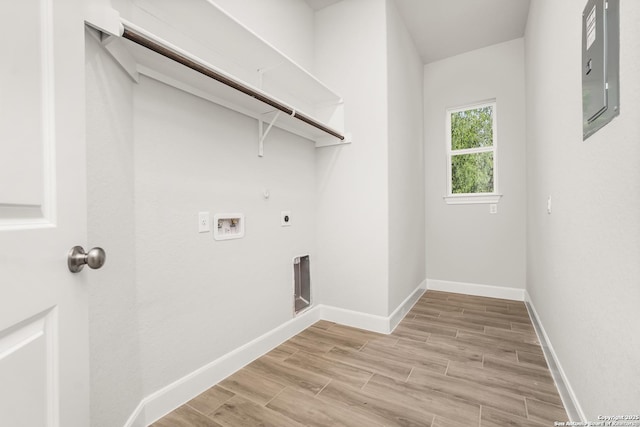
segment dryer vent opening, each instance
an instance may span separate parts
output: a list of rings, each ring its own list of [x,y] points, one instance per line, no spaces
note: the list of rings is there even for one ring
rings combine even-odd
[[[310,279],[309,256],[307,255],[294,258],[294,310],[296,314],[309,307],[311,303],[310,284]]]

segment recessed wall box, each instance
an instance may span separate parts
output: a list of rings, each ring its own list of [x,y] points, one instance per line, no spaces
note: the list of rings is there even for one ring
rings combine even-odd
[[[589,0],[583,12],[582,23],[582,90],[583,112],[583,140],[585,140],[619,114],[619,0]]]
[[[295,257],[293,261],[294,271],[294,312],[297,314],[309,307],[311,303],[310,276],[310,264],[309,255],[303,255],[305,256]]]
[[[245,229],[245,221],[244,214],[234,213],[236,214],[216,214],[214,217],[213,230],[214,228],[214,240],[223,240],[236,239],[244,237]]]

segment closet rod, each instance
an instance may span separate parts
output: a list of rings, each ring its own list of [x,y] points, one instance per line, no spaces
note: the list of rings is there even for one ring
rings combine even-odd
[[[196,62],[179,53],[172,50],[130,29],[125,27],[122,37],[157,53],[204,75],[230,87],[256,99],[285,113],[343,141],[346,137],[315,120],[270,97],[255,90],[210,68]]]

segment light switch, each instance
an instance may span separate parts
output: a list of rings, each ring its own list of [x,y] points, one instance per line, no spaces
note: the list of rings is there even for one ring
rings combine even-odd
[[[199,212],[198,217],[198,227],[199,233],[205,233],[210,231],[210,213],[208,212]]]

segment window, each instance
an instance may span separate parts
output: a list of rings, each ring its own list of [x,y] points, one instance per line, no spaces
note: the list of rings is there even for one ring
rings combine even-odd
[[[450,204],[483,203],[497,203],[500,197],[497,184],[497,158],[496,105],[495,100],[478,104],[447,110],[447,137],[448,187],[445,201]]]

